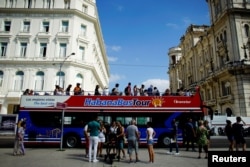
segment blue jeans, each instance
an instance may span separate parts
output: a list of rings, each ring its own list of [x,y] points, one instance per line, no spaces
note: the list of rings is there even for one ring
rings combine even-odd
[[[178,143],[176,142],[174,143],[170,143],[169,148],[170,146],[170,152],[172,152],[172,148],[175,147],[176,151],[177,154],[179,151],[178,147]]]

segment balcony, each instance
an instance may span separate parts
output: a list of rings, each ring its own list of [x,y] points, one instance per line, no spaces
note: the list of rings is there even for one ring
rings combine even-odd
[[[6,97],[10,99],[10,98],[13,99],[19,99],[21,97],[22,93],[22,91],[8,91],[7,96]]]
[[[0,31],[0,37],[2,38],[6,38],[10,39],[12,35],[13,34],[9,31]]]
[[[38,32],[37,37],[40,38],[47,38],[51,37],[51,33],[49,32]]]
[[[205,102],[207,106],[216,106],[216,99],[213,99],[209,100]]]
[[[32,36],[30,32],[28,32],[20,31],[17,35],[16,37],[19,39],[22,38],[30,38]]]
[[[227,96],[223,96],[219,98],[219,104],[232,103],[230,104],[234,103],[234,96],[232,95],[225,95]]]

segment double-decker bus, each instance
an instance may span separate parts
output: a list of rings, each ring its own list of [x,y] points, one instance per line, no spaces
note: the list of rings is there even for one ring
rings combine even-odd
[[[166,146],[170,144],[171,138],[171,122],[174,118],[178,123],[178,135],[177,142],[182,145],[183,137],[183,129],[188,118],[192,118],[196,122],[201,119],[203,119],[202,102],[199,92],[197,91],[191,96],[110,96],[98,96],[90,95],[86,96],[82,95],[72,96],[29,96],[23,95],[21,98],[19,114],[19,119],[26,118],[27,124],[25,139],[26,144],[40,144],[44,143],[49,144],[62,144],[66,147],[77,147],[85,144],[85,137],[83,131],[84,125],[90,121],[93,114],[98,114],[99,119],[103,121],[106,125],[110,125],[114,121],[121,121],[122,125],[126,128],[132,119],[135,119],[141,135],[140,140],[141,145],[146,143],[146,125],[149,121],[153,123],[153,127],[156,132],[154,142],[161,146]]]

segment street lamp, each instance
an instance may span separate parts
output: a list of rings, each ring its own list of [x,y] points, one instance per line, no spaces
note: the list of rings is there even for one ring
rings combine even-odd
[[[74,51],[73,53],[69,54],[71,55],[66,56],[62,63],[60,63],[59,74],[59,86],[61,87],[60,83],[61,81],[62,65],[63,66],[65,62],[70,56],[75,55]]]

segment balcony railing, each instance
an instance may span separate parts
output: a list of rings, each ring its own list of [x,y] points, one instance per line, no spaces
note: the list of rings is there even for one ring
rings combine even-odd
[[[234,96],[232,95],[228,95],[220,97],[219,102],[219,104],[232,103],[234,103]]]

